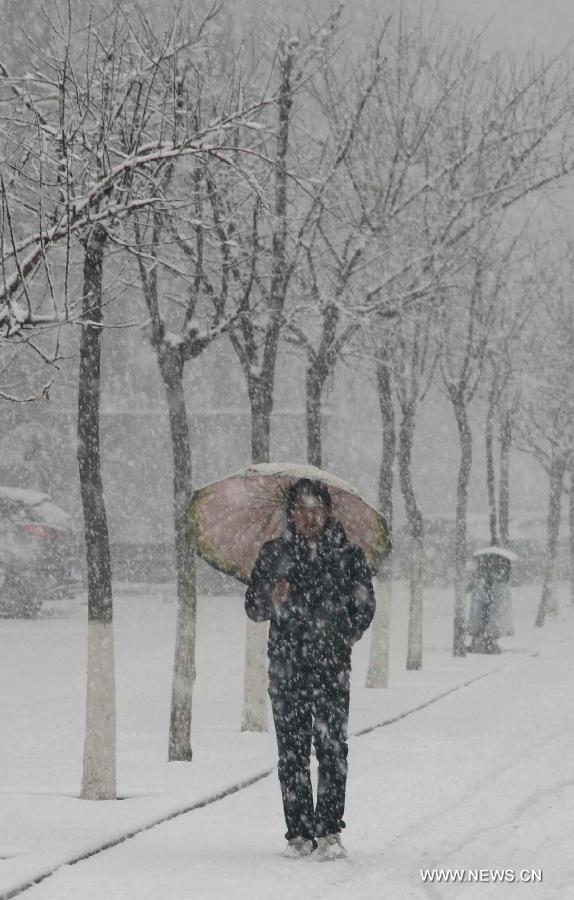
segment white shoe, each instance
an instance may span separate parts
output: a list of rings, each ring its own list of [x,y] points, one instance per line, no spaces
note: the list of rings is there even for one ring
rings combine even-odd
[[[313,853],[315,849],[315,844],[313,840],[299,836],[289,840],[286,848],[283,854],[283,858],[292,859],[303,858]]]
[[[340,859],[346,859],[348,855],[346,850],[342,843],[341,838],[339,833],[336,833],[317,838],[318,846],[318,859],[322,861],[328,861]]]

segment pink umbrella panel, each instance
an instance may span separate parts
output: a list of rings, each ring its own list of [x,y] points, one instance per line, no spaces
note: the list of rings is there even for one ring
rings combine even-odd
[[[277,538],[283,533],[287,525],[285,497],[289,485],[297,480],[297,476],[263,474],[252,470],[248,473],[238,474],[201,488],[195,492],[187,514],[195,551],[212,566],[247,583],[262,545],[267,541]],[[376,572],[390,550],[390,542],[385,521],[368,503],[355,493],[326,482],[332,501],[332,516],[342,524],[350,541],[362,547],[372,569]]]

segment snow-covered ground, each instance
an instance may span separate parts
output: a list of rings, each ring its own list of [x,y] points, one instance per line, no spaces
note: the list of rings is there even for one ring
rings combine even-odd
[[[166,763],[175,606],[172,588],[116,585],[116,643],[118,702],[118,788],[122,801],[94,803],[78,800],[81,773],[85,679],[86,608],[80,599],[36,621],[0,620],[0,671],[4,688],[0,695],[0,898],[59,866],[55,874],[30,889],[28,895],[49,900],[139,898],[350,898],[414,898],[505,897],[568,898],[574,895],[574,703],[574,621],[565,584],[561,589],[562,613],[539,630],[532,627],[540,588],[514,588],[515,636],[503,639],[503,656],[451,658],[451,592],[429,591],[426,597],[424,671],[405,672],[407,589],[398,583],[394,599],[391,680],[388,690],[364,689],[368,639],[355,649],[350,732],[395,719],[393,723],[351,740],[345,840],[351,860],[325,865],[312,858],[296,862],[281,859],[284,829],[278,784],[274,773],[235,794],[161,824],[71,867],[65,863],[274,767],[274,736],[239,732],[245,621],[240,598],[201,598],[199,610],[198,663],[193,726],[194,762]],[[420,869],[484,870],[482,884],[423,883]],[[543,869],[543,883],[492,883],[491,869]]]

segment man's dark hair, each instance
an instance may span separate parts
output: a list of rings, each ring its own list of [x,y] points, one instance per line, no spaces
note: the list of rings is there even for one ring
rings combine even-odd
[[[300,497],[305,496],[311,496],[321,501],[330,514],[332,507],[332,500],[327,485],[319,480],[305,478],[301,478],[292,484],[287,490],[285,499],[287,516],[288,520],[291,520],[294,508]]]

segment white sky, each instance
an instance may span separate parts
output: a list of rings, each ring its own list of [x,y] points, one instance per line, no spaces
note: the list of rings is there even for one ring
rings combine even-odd
[[[489,43],[498,50],[507,47],[515,51],[526,50],[534,44],[544,53],[555,53],[574,40],[574,0],[439,0],[439,7],[450,21],[458,20],[462,24],[467,22],[470,28],[481,28],[489,24],[488,33]]]

